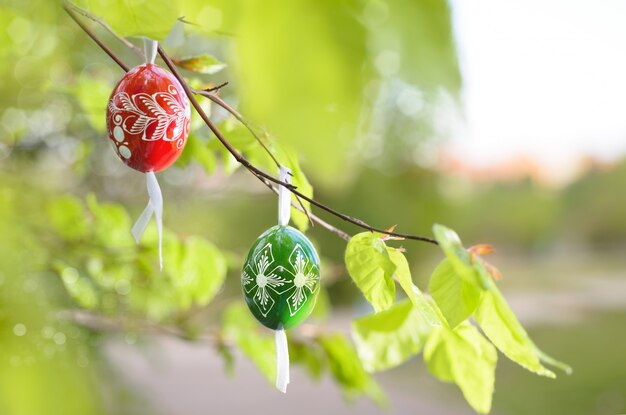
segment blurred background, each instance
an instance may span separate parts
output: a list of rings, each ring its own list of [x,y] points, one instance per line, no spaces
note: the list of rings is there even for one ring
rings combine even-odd
[[[491,242],[497,251],[491,260],[505,275],[499,286],[537,344],[573,367],[575,374],[553,380],[538,378],[501,357],[497,370],[493,414],[616,414],[626,412],[626,258],[626,193],[621,191],[626,183],[626,24],[625,1],[529,1],[359,0],[302,2],[182,1],[171,22],[160,1],[130,1],[168,30],[162,45],[176,59],[207,52],[211,58],[199,72],[184,72],[193,85],[208,87],[229,82],[219,93],[279,147],[294,149],[318,200],[377,226],[428,235],[434,222],[456,229],[466,246]],[[253,364],[216,335],[207,342],[203,335],[226,323],[222,312],[240,298],[239,263],[256,237],[275,222],[276,197],[222,151],[201,121],[195,118],[185,153],[174,167],[159,175],[165,199],[166,255],[186,257],[181,266],[224,275],[225,285],[196,287],[171,275],[156,277],[154,230],[136,248],[126,231],[146,204],[144,177],[118,161],[106,138],[104,113],[110,91],[124,72],[89,39],[55,1],[0,1],[0,343],[0,414],[191,414],[262,412],[373,414],[379,412],[446,414],[473,413],[456,387],[431,378],[419,357],[376,377],[392,405],[383,410],[367,399],[346,400],[346,385],[337,386],[318,366],[295,366],[288,395],[278,394]],[[316,225],[308,231],[324,261],[324,292],[311,323],[348,333],[351,319],[371,311],[343,269],[344,241]],[[434,246],[404,240],[416,284],[425,291],[430,273],[443,256]],[[227,113],[205,105],[228,138],[251,158],[263,162],[257,145]],[[132,67],[142,60],[96,22],[83,20]],[[108,4],[107,23],[121,34],[129,17],[123,1]],[[318,215],[354,235],[359,229],[315,210]],[[76,3],[96,12],[101,1]]]

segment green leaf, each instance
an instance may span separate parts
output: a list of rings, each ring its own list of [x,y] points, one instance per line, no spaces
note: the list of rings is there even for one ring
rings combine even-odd
[[[213,140],[218,141],[212,134],[206,135],[206,125],[203,119],[197,111],[193,110],[191,111],[190,128],[190,134],[199,134],[200,130],[204,135],[205,141],[212,142]],[[208,99],[202,99],[197,101],[199,104],[202,110],[208,117],[212,117],[213,107],[213,102]],[[192,78],[193,79],[189,79],[189,83],[193,88],[198,89],[202,88],[203,84],[199,82]],[[231,138],[227,133],[227,137]],[[220,143],[219,146],[223,148]]]
[[[231,304],[225,311],[222,318],[224,334],[233,340],[242,353],[247,356],[272,385],[275,383],[276,373],[276,357],[275,342],[273,337],[261,335],[259,331],[259,325],[249,311],[244,303],[239,302]]]
[[[464,248],[458,235],[451,229],[447,228],[443,225],[435,224],[433,227],[433,233],[436,239],[447,258],[449,259],[453,269],[460,277],[473,284],[485,283],[482,278],[476,270],[470,256],[469,252]],[[492,284],[487,284],[482,288],[488,288]]]
[[[430,281],[429,288],[432,295],[449,325],[454,327],[469,317],[476,308],[479,302],[482,289],[488,289],[494,286],[491,279],[483,268],[481,261],[473,261],[470,254],[463,246],[459,237],[454,231],[436,223],[433,227],[433,233],[446,257],[434,271]]]
[[[474,314],[474,318],[485,334],[498,349],[510,359],[530,371],[543,376],[554,378],[555,374],[542,365],[535,346],[495,285],[492,290],[484,292],[480,303]]]
[[[548,355],[534,345],[535,351],[541,362],[546,363],[544,364],[550,365],[563,371],[565,374],[570,375],[573,373],[572,367],[567,364],[556,359]]]
[[[367,395],[376,403],[381,406],[386,405],[386,397],[376,382],[365,370],[355,350],[347,339],[342,334],[331,334],[322,336],[316,338],[317,342],[321,345],[328,359],[330,370],[334,378],[340,385],[348,398],[354,398],[361,395]]]
[[[454,231],[441,225],[434,225],[433,232],[442,249],[447,257],[434,272],[430,284],[430,290],[442,313],[451,326],[457,325],[472,313],[485,334],[497,348],[510,359],[536,374],[554,378],[555,374],[541,364],[540,352],[533,343],[492,280],[481,260],[473,260],[468,252],[464,249],[458,236]],[[567,371],[569,367],[545,355],[545,360]]]
[[[180,15],[180,8],[178,0],[77,0],[72,2],[82,9],[102,19],[120,36],[142,36],[161,41],[165,38]]]
[[[222,253],[211,243],[199,237],[189,237],[185,243],[184,254],[178,278],[176,282],[177,287],[186,287],[191,297],[198,305],[203,306],[209,303],[215,296],[221,288],[224,282],[227,270],[226,261]]]
[[[331,314],[332,310],[331,302],[328,291],[326,287],[322,285],[320,285],[315,305],[310,317],[318,321],[326,321]]]
[[[423,319],[418,309],[407,299],[396,304],[391,308],[380,313],[363,317],[352,322],[352,335],[359,356],[366,370],[371,372],[385,370],[400,365],[414,355],[418,354],[423,346],[426,336],[431,327],[429,323]]]
[[[486,413],[490,412],[495,380],[495,370],[497,359],[497,353],[494,347],[479,333],[477,329],[468,322],[464,322],[453,330],[445,327],[434,330],[427,340],[424,350],[424,360],[430,372],[442,381],[457,383],[468,403],[479,413]]]
[[[387,251],[391,260],[396,265],[395,276],[396,278],[412,303],[416,306],[417,310],[422,316],[422,318],[432,326],[438,326],[442,324],[433,309],[417,286],[414,285],[411,276],[409,265],[403,253],[398,249],[387,247]]]
[[[235,359],[231,349],[228,345],[220,342],[217,346],[216,350],[223,360],[224,364],[224,371],[228,376],[232,376],[234,373],[234,365]]]
[[[313,187],[308,180],[301,167],[296,152],[291,152],[278,159],[287,167],[291,169],[292,175],[292,184],[296,186],[299,192],[313,199]],[[307,215],[296,208],[292,206],[291,211],[291,219],[299,230],[305,232],[308,228],[310,223]],[[307,211],[311,212],[311,203],[303,199],[300,199],[301,203]],[[292,201],[299,206],[296,196],[292,194]]]
[[[181,273],[181,266],[183,259],[185,249],[184,245],[178,236],[166,227],[164,227],[162,236],[163,252],[168,254],[164,256],[164,268],[167,273],[171,275],[175,274],[178,279]],[[158,253],[158,238],[159,240],[158,230],[155,221],[151,220],[141,238],[140,245],[142,248],[139,253],[141,257],[146,259],[149,264],[150,268],[145,271],[151,272],[157,272],[158,262],[154,260]]]
[[[131,224],[131,220],[127,212],[121,206],[113,204],[99,203],[93,194],[87,197],[87,205],[94,218],[95,229],[94,234],[95,240],[107,247],[114,248],[133,246],[135,245],[130,232]]]
[[[80,276],[79,272],[75,268],[69,267],[63,267],[60,271],[60,276],[67,291],[72,298],[82,307],[86,309],[94,309],[98,307],[99,300],[95,289],[91,282],[87,278]]]
[[[164,229],[163,237],[164,263],[164,272],[159,272],[158,261],[157,233],[155,224],[150,224],[143,235],[141,243],[136,251],[133,266],[121,266],[110,275],[114,279],[116,291],[118,282],[126,281],[129,285],[129,292],[126,299],[120,299],[123,303],[128,303],[131,309],[141,315],[145,315],[151,321],[160,322],[186,309],[190,301],[186,292],[181,292],[175,284],[171,277],[177,268],[182,254],[182,244],[172,233]]]
[[[99,78],[83,74],[79,77],[78,82],[74,88],[74,93],[82,109],[84,115],[95,131],[99,133],[104,133],[106,124],[106,111],[107,103],[113,87],[111,84]]]
[[[396,267],[394,274],[398,282],[405,292],[408,298],[414,303],[416,295],[413,288],[414,286],[412,279],[409,265],[403,253],[399,250],[388,246],[386,249],[390,259]]]
[[[74,197],[70,196],[62,196],[49,203],[47,207],[47,213],[51,224],[56,233],[65,238],[73,240],[85,237],[89,229],[87,220],[85,214],[85,209],[81,201]]]
[[[187,70],[194,72],[206,74],[214,74],[224,69],[227,65],[211,55],[205,53],[200,55],[179,59],[173,59],[175,64]]]
[[[303,366],[311,377],[316,380],[319,380],[327,367],[327,360],[323,350],[318,345],[305,343],[289,338],[289,356],[291,364],[297,364]]]
[[[184,151],[179,158],[176,163],[177,166],[185,166],[192,160],[198,163],[208,175],[211,175],[215,170],[217,162],[215,153],[209,146],[207,140],[194,133],[190,133]]]
[[[371,232],[363,232],[352,237],[347,246],[345,256],[345,261],[348,272],[358,287],[373,307],[376,313],[382,311],[392,306],[395,300],[395,288],[393,277],[396,267],[389,255],[380,234]]]
[[[265,152],[254,137],[242,123],[233,116],[229,116],[222,121],[218,127],[228,138],[229,142],[237,149],[241,152],[245,153],[252,159],[260,165],[267,169],[271,168],[275,168],[275,164],[267,157]],[[210,146],[216,149],[224,149],[223,145],[216,139],[210,141]],[[261,160],[256,159],[256,153],[250,154],[251,149],[259,150],[259,154],[263,156]]]
[[[229,176],[234,173],[237,169],[241,167],[241,164],[237,161],[233,155],[229,153],[226,149],[220,148],[218,151],[221,155],[223,171],[226,176]]]
[[[453,328],[471,316],[478,305],[481,297],[481,290],[476,284],[465,279],[459,276],[449,259],[444,259],[434,271],[431,277],[429,285],[429,291],[451,328]]]

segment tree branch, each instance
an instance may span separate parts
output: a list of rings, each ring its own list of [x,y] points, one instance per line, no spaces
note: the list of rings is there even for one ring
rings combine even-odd
[[[144,51],[125,38],[117,34],[105,21],[98,17],[72,4],[68,1],[64,1],[64,7],[66,11],[70,9],[75,12],[99,24],[113,36],[143,59],[145,59]]]
[[[237,150],[230,143],[216,127],[202,108],[194,96],[196,94],[205,96],[211,94],[206,91],[197,91],[191,88],[179,72],[172,61],[159,45],[159,54],[175,77],[179,80],[191,103],[205,123],[223,145],[235,159],[255,176],[265,184],[273,187],[272,183],[286,187],[296,196],[329,213],[347,222],[367,230],[401,238],[426,242],[437,245],[438,241],[425,236],[395,232],[369,225],[362,220],[340,212],[299,192],[296,187],[288,183],[283,182],[253,165]],[[128,71],[129,67],[109,48],[98,38],[96,34],[81,21],[72,9],[64,4],[64,9],[77,24],[124,70]],[[311,215],[309,217],[330,231],[329,226],[344,239],[347,234]],[[238,114],[238,112],[231,108],[233,112],[229,111],[230,105],[223,106],[224,102],[220,99],[217,103],[229,112]],[[240,114],[238,119],[242,122],[243,118]]]
[[[307,211],[304,207],[298,198],[299,205],[292,201],[291,204],[293,207],[306,214],[311,222],[315,222],[324,228],[331,232],[337,234],[341,238],[348,242],[352,237],[344,231],[330,224],[317,216],[311,212]],[[276,194],[278,195],[278,188],[270,183],[270,182],[262,178],[259,178],[264,184]]]
[[[229,84],[228,80],[214,87],[208,88],[202,91],[213,93],[215,93],[217,92],[221,89]]]
[[[81,21],[74,10],[75,6],[71,7],[66,1],[63,6],[65,10],[68,14],[84,32],[88,34],[91,39],[106,53],[126,72],[128,72],[130,68],[105,44],[96,36],[94,32]]]
[[[276,166],[280,168],[280,164],[276,158],[256,132],[248,122],[242,115],[223,100],[215,93],[212,91],[201,90],[203,91],[196,91],[197,94],[201,95],[206,97],[224,109],[232,115],[246,128],[272,159],[276,165]]]
[[[269,149],[253,128],[241,114],[219,97],[215,91],[219,89],[221,86],[207,90],[195,91],[195,93],[206,97],[224,109],[236,118],[250,133],[263,148],[272,159],[278,168],[280,168],[280,164],[274,155]],[[300,197],[294,194],[297,201],[300,206],[299,210],[305,213],[312,226],[314,226],[314,221],[312,215],[305,207]]]
[[[210,330],[194,337],[177,326],[161,324],[140,318],[134,318],[126,316],[107,316],[89,311],[78,309],[71,309],[69,310],[61,310],[58,314],[58,318],[78,324],[89,329],[101,332],[121,332],[136,331],[147,334],[169,336],[183,340],[193,340],[210,343],[216,347],[223,339],[216,335],[215,330]]]

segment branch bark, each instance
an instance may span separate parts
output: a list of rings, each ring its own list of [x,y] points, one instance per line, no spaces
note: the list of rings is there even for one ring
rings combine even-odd
[[[143,50],[125,38],[117,34],[105,21],[98,17],[74,5],[67,1],[64,2],[64,7],[66,10],[70,9],[75,12],[99,24],[113,36],[130,49],[140,57],[144,60],[145,56]]]
[[[215,99],[216,95],[206,91],[198,91],[191,88],[164,50],[159,46],[158,50],[159,54],[172,73],[179,81],[183,87],[191,103],[205,123],[221,143],[237,161],[261,181],[273,190],[276,190],[275,185],[287,187],[296,197],[307,201],[313,205],[347,222],[369,231],[376,232],[400,238],[425,242],[437,245],[437,241],[432,238],[420,235],[395,232],[381,228],[372,226],[362,220],[340,212],[299,192],[296,186],[283,182],[253,165],[226,139],[204,111],[196,99],[195,95],[205,96],[231,113],[250,130],[269,153],[269,151],[239,113],[220,99]],[[130,69],[109,47],[101,41],[95,33],[80,20],[73,8],[65,4],[64,8],[69,15],[81,28],[90,37],[126,72]],[[299,209],[309,214],[309,218],[328,230],[337,234],[344,239],[349,240],[349,234],[329,224],[318,217],[308,213],[302,205]]]

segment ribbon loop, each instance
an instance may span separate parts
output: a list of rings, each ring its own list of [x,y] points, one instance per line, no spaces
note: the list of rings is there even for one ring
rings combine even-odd
[[[154,172],[148,172],[146,175],[146,183],[149,200],[146,207],[133,226],[131,232],[137,244],[138,243],[146,228],[153,214],[157,224],[158,239],[159,261],[160,269],[162,272],[163,266],[162,243],[162,228],[163,200],[161,190]]]
[[[276,359],[276,388],[281,392],[286,393],[287,386],[290,382],[289,375],[289,356],[287,338],[284,329],[281,328],[275,331]],[[278,192],[278,223],[283,226],[287,226],[290,220],[291,206],[291,191],[286,187],[280,184]],[[284,182],[290,184],[291,182],[291,170],[284,166],[280,167],[279,179]]]
[[[276,388],[283,393],[286,393],[287,387],[290,381],[289,376],[289,356],[287,339],[285,331],[282,328],[275,331],[276,357]]]
[[[144,44],[143,42],[144,49],[145,63],[154,64],[156,58],[158,46],[158,41],[153,40],[148,38],[144,38]]]
[[[278,223],[283,226],[287,226],[290,220],[291,206],[291,191],[286,187],[282,185],[279,185],[278,196]],[[291,171],[287,167],[281,166],[280,169],[279,179],[286,183],[291,184]]]

